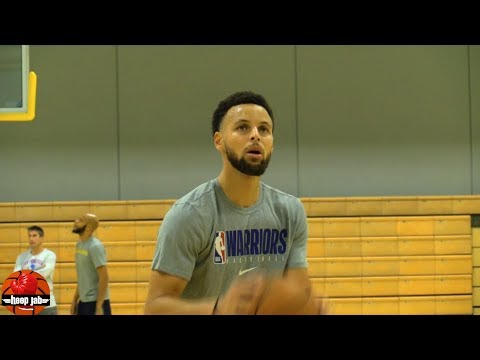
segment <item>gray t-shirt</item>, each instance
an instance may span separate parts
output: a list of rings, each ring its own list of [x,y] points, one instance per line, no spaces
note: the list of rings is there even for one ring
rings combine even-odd
[[[288,268],[307,268],[306,251],[308,233],[305,209],[298,198],[261,183],[259,199],[254,205],[247,208],[239,207],[227,198],[220,186],[216,178],[199,186],[175,202],[166,215],[159,229],[156,248],[151,268],[186,279],[188,283],[182,295],[183,298],[217,297],[228,289],[234,279],[248,272],[263,271],[281,273]]]
[[[106,251],[104,246],[99,239],[92,236],[87,241],[77,241],[76,248],[75,257],[79,296],[81,302],[91,302],[96,301],[98,293],[99,278],[96,269],[101,266],[107,265]],[[107,291],[105,296],[105,300],[109,300],[109,289],[107,286]]]

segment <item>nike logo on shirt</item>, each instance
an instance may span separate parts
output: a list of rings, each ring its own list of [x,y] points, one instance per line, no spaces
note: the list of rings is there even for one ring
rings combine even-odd
[[[242,270],[239,271],[239,276],[242,276],[244,274],[257,268],[257,267],[258,266]]]

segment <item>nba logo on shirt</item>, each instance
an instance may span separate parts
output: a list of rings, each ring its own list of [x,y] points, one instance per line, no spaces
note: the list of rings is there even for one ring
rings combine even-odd
[[[225,264],[226,262],[226,255],[225,236],[225,232],[223,231],[217,231],[216,234],[214,248],[214,263],[217,264]]]

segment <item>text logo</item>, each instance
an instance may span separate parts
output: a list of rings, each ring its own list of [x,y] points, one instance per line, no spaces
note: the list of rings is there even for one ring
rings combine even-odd
[[[226,262],[226,255],[225,236],[225,232],[223,231],[217,231],[216,234],[214,246],[214,263],[217,264],[225,264]]]
[[[32,270],[22,270],[11,273],[5,280],[2,287],[2,305],[4,306],[15,315],[36,315],[42,311],[46,306],[50,305],[50,288],[47,282],[42,275]]]

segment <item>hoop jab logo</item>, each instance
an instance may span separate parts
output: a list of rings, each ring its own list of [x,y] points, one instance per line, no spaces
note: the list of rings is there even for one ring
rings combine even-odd
[[[15,315],[36,315],[41,312],[44,308],[50,304],[50,289],[48,284],[42,275],[32,270],[21,270],[13,273],[8,276],[3,283],[2,290],[2,305],[4,306]]]

